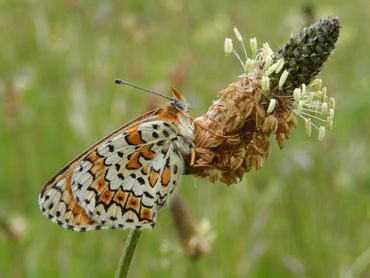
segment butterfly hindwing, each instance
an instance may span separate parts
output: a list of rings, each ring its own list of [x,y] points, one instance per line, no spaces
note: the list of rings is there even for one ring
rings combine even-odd
[[[122,128],[91,148],[68,166],[45,186],[39,198],[39,204],[41,209],[50,219],[63,227],[79,231],[112,228],[126,228],[139,229],[152,228],[156,222],[157,208],[165,205],[184,170],[184,152],[190,152],[190,145],[183,137],[176,121],[171,121],[168,117],[163,119],[159,113],[140,120]]]

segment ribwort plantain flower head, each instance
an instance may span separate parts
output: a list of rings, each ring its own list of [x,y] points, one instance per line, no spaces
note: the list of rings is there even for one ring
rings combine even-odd
[[[249,41],[249,52],[245,47],[243,38],[238,29],[234,26],[234,33],[237,40],[241,45],[244,53],[240,56],[228,37],[225,41],[225,53],[234,55],[242,67],[243,71],[238,81],[232,83],[219,93],[219,98],[213,103],[205,114],[195,120],[197,131],[195,142],[195,151],[191,158],[190,166],[197,175],[208,177],[214,182],[218,180],[227,184],[235,183],[241,180],[245,172],[263,167],[263,161],[270,155],[270,135],[274,134],[280,148],[284,147],[292,129],[297,126],[296,116],[303,119],[306,132],[310,137],[314,128],[317,133],[317,138],[323,141],[326,131],[332,127],[335,107],[335,99],[327,96],[326,88],[322,86],[322,80],[316,77],[334,48],[339,34],[339,22],[337,18],[329,17],[318,22],[305,29],[298,36],[292,37],[279,51],[274,52],[268,43],[263,43],[262,47],[258,49],[257,39],[252,37]]]

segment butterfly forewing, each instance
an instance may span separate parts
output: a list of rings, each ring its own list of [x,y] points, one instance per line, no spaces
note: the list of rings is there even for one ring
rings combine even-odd
[[[45,186],[39,198],[39,204],[42,212],[54,222],[65,228],[80,231],[96,229],[119,228],[144,229],[153,227],[156,221],[157,209],[166,203],[184,171],[184,159],[190,152],[194,131],[191,121],[170,104],[169,104],[156,111],[146,114],[117,131],[91,148],[75,160],[64,169]]]

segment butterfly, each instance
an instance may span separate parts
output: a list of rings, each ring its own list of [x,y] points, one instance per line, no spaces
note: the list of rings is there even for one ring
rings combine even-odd
[[[174,96],[171,101],[160,108],[146,113],[133,120],[106,137],[77,157],[47,182],[40,193],[38,202],[42,213],[52,221],[64,228],[76,231],[98,230],[111,228],[132,229],[140,230],[153,228],[156,222],[158,209],[167,203],[185,169],[185,162],[192,150],[195,130],[192,118],[188,114],[189,106],[181,93],[172,87]],[[156,94],[156,93],[125,81],[116,80],[116,83],[126,84]]]

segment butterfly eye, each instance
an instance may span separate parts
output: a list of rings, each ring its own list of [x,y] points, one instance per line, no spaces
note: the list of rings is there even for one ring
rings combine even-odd
[[[187,102],[174,99],[171,103],[176,107],[183,111],[187,113],[189,112],[190,108],[189,104]]]

